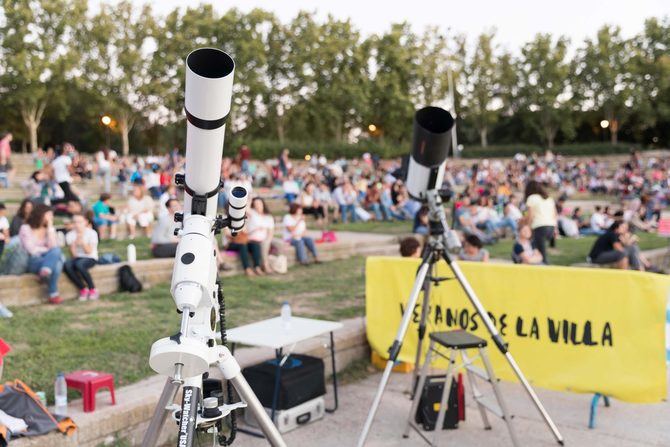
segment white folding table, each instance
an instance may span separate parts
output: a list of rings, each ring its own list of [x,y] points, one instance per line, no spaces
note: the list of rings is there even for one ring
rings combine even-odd
[[[325,410],[330,413],[337,411],[338,403],[337,374],[335,356],[334,331],[343,327],[342,323],[292,316],[287,328],[280,316],[227,330],[227,340],[231,345],[231,350],[234,354],[236,344],[242,344],[251,346],[271,348],[275,350],[277,365],[271,411],[271,418],[274,419],[279,396],[281,366],[291,353],[284,354],[284,348],[288,347],[315,337],[329,333],[330,337],[330,347],[332,370],[332,378],[334,398],[334,407]]]

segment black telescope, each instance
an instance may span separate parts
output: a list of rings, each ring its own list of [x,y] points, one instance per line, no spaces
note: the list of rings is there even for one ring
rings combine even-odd
[[[443,181],[446,162],[451,146],[451,130],[455,122],[451,114],[440,107],[428,106],[417,111],[414,118],[414,126],[412,148],[409,161],[406,184],[409,195],[416,200],[426,201],[426,192],[432,190],[439,190]]]

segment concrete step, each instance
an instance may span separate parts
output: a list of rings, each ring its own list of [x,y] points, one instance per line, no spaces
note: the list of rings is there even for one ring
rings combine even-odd
[[[326,261],[349,258],[353,256],[388,255],[397,255],[398,246],[393,237],[379,237],[373,234],[366,242],[364,237],[358,241],[344,240],[334,243],[317,244],[317,250],[321,260]],[[46,286],[39,282],[36,275],[30,274],[18,275],[0,276],[0,302],[9,307],[40,304],[46,301]],[[138,261],[131,265],[136,275],[146,288],[171,280],[173,259],[169,259],[154,259]],[[96,286],[102,295],[118,292],[118,281],[117,272],[121,264],[95,266],[91,271]],[[59,280],[59,289],[62,299],[71,300],[78,298],[78,291],[63,273]],[[241,265],[237,256],[224,253],[227,265],[232,266],[232,270],[221,272],[222,276],[228,276],[242,273]],[[290,245],[279,242],[280,252],[286,255],[289,267],[296,264],[295,251]]]

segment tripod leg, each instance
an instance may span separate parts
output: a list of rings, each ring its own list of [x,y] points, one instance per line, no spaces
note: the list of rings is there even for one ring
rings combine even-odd
[[[241,369],[235,358],[230,353],[227,347],[223,346],[218,346],[219,350],[219,359],[217,365],[222,373],[223,377],[231,382],[238,394],[247,405],[247,411],[251,411],[257,422],[261,430],[272,447],[287,447],[278,430],[242,374]]]
[[[252,412],[261,430],[264,434],[266,438],[273,447],[287,447],[276,427],[268,415],[242,374],[238,373],[236,376],[230,379],[237,392],[247,405],[247,410]]]
[[[428,316],[430,304],[430,288],[431,286],[429,277],[424,282],[422,308],[418,331],[418,340],[414,366],[411,384],[412,389],[410,394],[412,398],[414,397],[416,381],[418,373],[421,367],[421,360],[423,341],[425,337]],[[433,264],[430,274],[435,276],[435,265]]]
[[[172,379],[168,378],[162,392],[151,420],[143,439],[141,446],[144,447],[154,447],[157,442],[168,414],[166,407],[173,402],[180,386],[178,383],[174,383]]]
[[[479,315],[497,347],[506,358],[509,364],[522,385],[553,434],[556,440],[560,445],[564,445],[564,440],[557,427],[554,423],[516,362],[509,351],[506,344],[483,306],[469,283],[460,269],[457,263],[450,258],[449,254],[445,251],[442,255],[456,278]]]
[[[363,447],[377,411],[385,388],[389,379],[394,363],[397,358],[399,352],[408,327],[413,314],[413,310],[416,304],[430,266],[429,258],[432,258],[429,252],[425,257],[418,271],[413,288],[406,306],[401,323],[393,343],[389,350],[389,357],[375,396],[367,417],[364,426],[357,443],[357,447]]]
[[[405,430],[403,434],[403,438],[408,438],[412,422],[415,416],[421,397],[431,363],[434,343],[431,340],[428,350],[419,378],[419,380],[413,393],[412,403]]]
[[[436,422],[432,445],[436,447],[438,446],[439,434],[441,433],[445,418],[448,405],[448,400],[451,393],[451,384],[454,377],[457,350],[454,348],[450,348],[449,365],[445,377],[441,399]]]

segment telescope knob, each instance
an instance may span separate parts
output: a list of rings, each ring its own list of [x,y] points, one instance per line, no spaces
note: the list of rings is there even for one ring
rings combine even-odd
[[[175,213],[174,217],[174,221],[178,223],[181,222],[183,222],[184,217],[183,213],[177,212],[179,213]]]
[[[176,228],[175,228],[173,232],[174,236],[179,236],[179,234],[181,230],[182,229]]]
[[[181,186],[183,186],[185,183],[185,174],[181,173],[177,173],[176,175],[175,173],[175,178],[174,180],[176,185]]]

